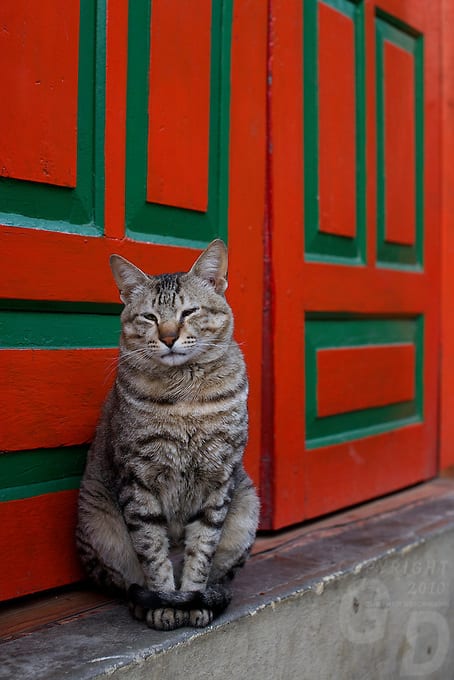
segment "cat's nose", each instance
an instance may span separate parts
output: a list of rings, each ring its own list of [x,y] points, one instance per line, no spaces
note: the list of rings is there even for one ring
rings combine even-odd
[[[168,347],[171,348],[174,344],[177,339],[179,334],[177,325],[171,321],[165,321],[158,326],[159,339]]]
[[[167,335],[163,337],[160,337],[160,339],[164,344],[170,348],[173,346],[177,338],[178,337],[174,334],[170,335]]]

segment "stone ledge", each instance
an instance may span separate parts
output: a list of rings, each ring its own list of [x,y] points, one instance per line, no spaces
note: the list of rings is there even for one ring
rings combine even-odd
[[[265,550],[255,555],[235,584],[235,599],[229,610],[210,627],[200,631],[182,629],[169,633],[154,632],[130,618],[126,607],[118,602],[3,643],[0,647],[0,678],[85,680],[108,677],[123,679],[175,678],[184,673],[185,680],[209,678],[291,678],[331,680],[376,679],[417,676],[452,680],[454,663],[454,483],[450,480],[439,480],[277,536]]]

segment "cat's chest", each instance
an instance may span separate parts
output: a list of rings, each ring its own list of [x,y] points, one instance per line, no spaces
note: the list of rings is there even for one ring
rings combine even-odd
[[[149,479],[154,478],[160,485],[173,486],[180,488],[191,488],[220,480],[224,477],[229,464],[223,451],[222,442],[218,442],[217,446],[213,446],[209,441],[196,443],[192,440],[185,444],[175,441],[169,441],[166,437],[155,441],[153,447],[143,450],[140,455],[140,467],[142,471]]]
[[[168,457],[164,456],[151,459],[147,465],[142,465],[141,472],[145,481],[159,500],[163,513],[172,521],[182,525],[199,510],[211,493],[229,477],[228,467],[220,460],[206,461],[203,456],[192,456],[187,452],[183,452],[177,457]]]

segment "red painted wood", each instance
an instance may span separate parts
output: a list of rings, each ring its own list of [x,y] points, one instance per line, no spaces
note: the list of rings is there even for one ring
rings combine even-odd
[[[385,13],[392,17],[398,18],[402,23],[412,28],[415,33],[423,34],[434,29],[439,31],[440,25],[439,5],[437,8],[437,12],[433,12],[432,17],[428,17],[427,8],[423,7],[425,0],[386,0],[382,3],[377,0],[367,0],[369,12],[373,7],[382,8]],[[429,64],[429,71],[434,66]]]
[[[248,468],[257,482],[260,475],[261,347],[262,269],[262,250],[261,231],[263,223],[264,197],[265,111],[263,106],[266,84],[261,75],[266,67],[266,7],[256,0],[246,6],[236,4],[233,28],[235,38],[232,49],[231,100],[231,154],[229,212],[230,285],[228,295],[236,316],[236,333],[246,355],[251,382],[250,408],[251,412],[250,441],[247,454]],[[117,252],[134,261],[146,271],[153,273],[188,269],[198,254],[197,250],[133,242],[128,239],[106,238],[102,239],[0,226],[0,265],[2,269],[0,280],[0,297],[46,300],[85,300],[101,302],[118,302],[118,292],[112,278],[108,263],[109,253]],[[124,88],[115,79],[118,67],[122,78],[121,53],[125,58],[126,2],[116,2],[109,5],[108,30],[108,63],[106,83],[108,106],[106,126],[106,233],[116,237],[122,233],[124,204],[123,127],[109,122],[114,112],[124,106]],[[244,70],[244,59],[256,64],[255,71]],[[73,272],[89,272],[90,276],[83,274],[75,276]]]
[[[38,11],[31,0],[2,0],[0,46],[2,65],[0,72],[0,89],[6,104],[0,107],[0,129],[4,132],[0,136],[0,172],[2,176],[64,186],[74,187],[76,183],[76,169],[78,78],[79,0],[69,0],[64,3],[56,3],[52,0],[41,0]]]
[[[409,473],[411,469],[413,483],[427,479],[435,474],[435,463],[427,454],[427,447],[433,449],[433,438],[436,434],[436,427],[428,431],[419,425],[415,425],[365,439],[306,452],[305,457],[306,476],[310,483],[300,490],[306,499],[307,519],[329,513],[334,508],[351,506],[382,495],[385,489],[397,490],[409,485]],[[278,520],[283,521],[282,514],[278,511]]]
[[[407,345],[359,347],[318,350],[317,355],[317,416],[321,417],[412,400],[415,395],[415,349],[412,344]]]
[[[0,503],[0,553],[2,557],[2,570],[0,582],[0,600],[12,598],[80,580],[82,573],[76,555],[74,538],[76,523],[77,491],[71,490],[26,499]]]
[[[0,393],[0,411],[2,415],[2,425],[0,435],[0,450],[15,450],[64,446],[84,443],[91,440],[99,415],[101,406],[113,381],[115,373],[117,350],[97,349],[79,349],[75,350],[0,350],[0,374],[2,378],[2,389]]]
[[[440,172],[438,164],[439,134],[438,13],[421,0],[383,0],[379,6],[425,34],[426,158],[425,222],[429,239],[426,245],[423,274],[375,268],[376,163],[375,96],[375,3],[366,0],[367,164],[368,249],[366,266],[351,268],[303,261],[302,74],[302,4],[293,0],[271,0],[271,71],[269,183],[270,226],[274,302],[271,308],[263,289],[262,227],[264,220],[266,77],[266,5],[262,0],[235,0],[232,49],[229,202],[230,284],[229,299],[236,313],[236,332],[248,360],[251,383],[251,438],[246,463],[255,480],[270,473],[266,499],[271,526],[280,527],[429,477],[435,469],[438,338],[438,240]],[[376,314],[425,314],[425,423],[375,437],[314,451],[305,451],[304,404],[304,311],[329,311]],[[151,272],[181,270],[190,266],[197,253],[193,250],[122,240],[124,205],[124,116],[127,0],[119,0],[108,4],[108,37],[106,153],[106,238],[92,238],[0,226],[0,295],[9,298],[62,300],[117,301],[119,296],[110,276],[107,259],[110,252],[119,252]],[[262,302],[273,321],[271,342],[274,360],[271,401],[275,414],[262,440]],[[18,572],[19,590],[10,578],[16,593],[61,583],[61,573],[46,575],[50,562],[44,558],[41,581],[28,572],[30,583],[24,585],[23,570]],[[274,456],[260,470],[260,445]],[[72,542],[68,532],[63,539],[66,551]],[[46,526],[46,512],[40,509],[42,527]],[[64,567],[67,581],[72,581],[71,570]],[[8,522],[0,521],[4,536]]]
[[[324,3],[318,2],[318,57],[319,79],[318,83],[319,101],[319,182],[320,204],[320,231],[354,238],[356,231],[356,175],[355,110],[355,57],[354,28],[352,20]]]
[[[375,51],[376,3],[371,0],[365,2],[366,58],[366,138],[367,262],[361,267],[304,261],[303,165],[302,98],[294,94],[303,92],[301,62],[302,47],[301,4],[286,0],[271,0],[271,93],[270,116],[271,133],[272,247],[274,296],[274,388],[273,526],[277,528],[394,490],[429,477],[436,472],[439,327],[439,228],[440,221],[439,32],[439,12],[421,0],[382,0],[379,8],[424,34],[425,65],[424,82],[425,134],[424,272],[398,271],[376,267],[376,192],[377,178],[376,119],[371,113],[376,110]],[[379,436],[373,436],[340,445],[307,450],[305,446],[304,311],[396,316],[424,314],[424,422]]]
[[[124,185],[125,104],[127,35],[127,0],[116,0],[108,4],[107,31],[105,189],[106,237],[100,238],[0,226],[0,297],[15,299],[105,302],[118,302],[118,293],[109,269],[108,256],[113,252],[120,253],[150,273],[187,270],[199,253],[193,249],[134,242],[124,238]],[[265,117],[267,46],[267,5],[260,0],[235,0],[232,32],[229,199],[229,245],[230,267],[228,298],[235,312],[236,333],[246,357],[250,379],[250,435],[246,458],[247,469],[258,484],[260,477],[261,429],[261,403],[263,269],[262,230],[264,218],[266,126]],[[99,349],[99,361],[95,360],[96,350],[59,350],[43,360],[46,350],[40,350],[39,371],[31,376],[30,369],[36,368],[30,352],[23,350],[11,362],[11,350],[5,350],[1,373],[12,386],[0,407],[3,412],[2,422],[9,422],[4,436],[15,446],[73,443],[90,438],[103,396],[109,387],[104,380],[107,354]],[[75,491],[5,504],[1,507],[0,538],[16,556],[8,564],[8,591],[2,591],[1,597],[10,597],[74,581],[80,574],[74,558]],[[40,547],[35,567],[27,557],[27,544]],[[22,419],[20,428],[12,426],[20,415]],[[84,351],[85,363],[78,360]],[[5,365],[15,363],[15,370]],[[30,519],[30,535],[26,531]],[[54,542],[58,536],[58,551]]]
[[[118,291],[110,271],[109,254],[116,252],[131,260],[148,273],[161,273],[165,271],[183,271],[189,269],[200,251],[192,249],[141,243],[126,239],[99,238],[10,227],[0,227],[0,263],[2,274],[0,278],[0,297],[17,299],[74,301],[83,300],[98,302],[119,302]]]
[[[231,68],[229,201],[228,223],[229,227],[229,285],[227,296],[235,314],[235,336],[240,343],[247,365],[250,385],[249,400],[249,439],[245,457],[245,466],[258,486],[260,482],[261,458],[265,445],[262,441],[262,397],[263,353],[262,341],[263,323],[263,226],[265,218],[266,144],[266,80],[264,76],[267,66],[267,35],[268,27],[267,4],[261,0],[234,0],[232,35]]]
[[[323,270],[323,285],[320,285],[320,264],[308,263],[304,267],[305,285],[301,293],[304,297],[305,307],[308,311],[319,311],[329,306],[330,311],[345,312],[347,299],[349,309],[367,311],[369,307],[377,314],[399,312],[416,313],[431,302],[437,294],[438,281],[436,277],[429,279],[402,271],[375,269],[373,267],[349,269],[347,277],[345,265],[331,265]]]
[[[183,3],[179,0],[152,0],[150,68],[148,157],[147,197],[148,201],[203,211],[207,210],[208,192],[208,159],[209,137],[210,85],[211,0],[197,0]]]
[[[303,206],[303,120],[302,97],[296,95],[303,92],[302,3],[291,0],[271,0],[270,73],[272,80],[269,103],[270,121],[269,157],[270,189],[269,200],[273,290],[272,306],[273,332],[273,381],[274,385],[273,436],[273,474],[270,501],[272,505],[271,528],[298,521],[302,514],[304,499],[302,495],[306,471],[302,451],[305,438],[304,409],[304,391],[301,378],[304,373],[304,353],[301,342],[304,335],[304,315],[301,297],[300,262],[299,257],[304,251]]]
[[[415,117],[414,113],[415,101],[414,57],[409,53],[385,40],[384,49],[385,150],[385,241],[411,245],[415,243],[416,197],[415,174],[413,169],[415,168]]]
[[[440,468],[445,469],[454,465],[454,419],[452,415],[454,411],[454,315],[452,311],[452,293],[454,289],[454,188],[454,110],[452,104],[454,97],[454,80],[452,76],[452,66],[454,58],[454,4],[448,0],[441,0],[442,15],[441,28],[442,71],[442,185],[442,327],[441,354],[441,397],[440,401],[441,417],[440,446]]]

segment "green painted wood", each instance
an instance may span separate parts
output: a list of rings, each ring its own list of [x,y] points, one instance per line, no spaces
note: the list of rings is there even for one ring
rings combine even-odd
[[[129,0],[129,36],[127,105],[126,192],[126,223],[128,235],[136,240],[200,247],[217,237],[227,240],[228,203],[229,139],[230,77],[230,58],[233,4],[232,0],[215,1],[212,5],[212,38],[211,61],[208,201],[207,213],[146,202],[148,111],[148,74],[150,50],[150,30],[151,0],[140,2]]]
[[[376,48],[377,90],[376,94],[377,112],[377,262],[383,266],[390,266],[394,268],[419,269],[423,268],[424,222],[424,102],[423,89],[424,67],[423,36],[415,35],[412,29],[393,17],[378,10],[376,21]],[[384,41],[390,42],[411,54],[414,60],[415,86],[415,145],[416,221],[416,240],[413,246],[395,243],[385,242],[385,145],[384,78]]]
[[[88,446],[76,446],[56,449],[41,449],[8,453],[0,453],[0,502],[22,499],[53,492],[78,488],[84,468]]]
[[[363,3],[346,0],[324,0],[324,3],[349,17],[354,23],[355,40],[356,120],[356,174],[357,178],[356,205],[356,238],[350,238],[319,232],[319,182],[317,169],[319,165],[318,132],[318,37],[317,16],[318,0],[305,0],[304,5],[304,33],[303,37],[304,65],[304,183],[305,235],[305,261],[334,262],[344,262],[350,265],[364,265],[366,257],[366,197],[365,86],[365,36]]]
[[[77,185],[75,189],[8,178],[0,177],[0,223],[8,225],[91,235],[102,234],[104,219],[104,130],[105,108],[105,76],[106,0],[87,0],[80,4],[79,86],[78,99]]]
[[[423,316],[398,318],[356,317],[315,314],[307,314],[305,326],[306,427],[306,448],[312,449],[383,433],[416,422],[421,422],[423,418]],[[406,402],[324,417],[317,417],[317,370],[316,351],[323,348],[362,347],[374,345],[387,345],[409,343],[414,344],[416,357],[415,368],[415,383],[416,395],[414,400]]]
[[[117,347],[119,343],[120,327],[119,314],[111,314],[87,313],[61,310],[48,311],[37,306],[35,309],[17,310],[0,309],[0,348],[39,348],[43,349]]]
[[[92,313],[97,314],[120,315],[124,305],[118,303],[103,303],[88,301],[78,302],[74,302],[50,300],[42,300],[42,301],[18,299],[6,299],[0,298],[0,310],[11,310],[34,311],[38,309],[42,311],[68,313]]]

